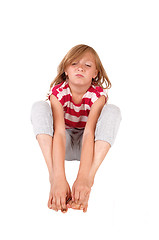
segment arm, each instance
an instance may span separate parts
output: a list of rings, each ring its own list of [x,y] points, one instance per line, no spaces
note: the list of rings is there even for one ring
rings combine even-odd
[[[76,202],[83,203],[84,207],[84,211],[86,211],[86,207],[89,196],[90,191],[93,184],[93,180],[90,176],[94,154],[94,146],[95,146],[94,142],[95,130],[97,121],[100,115],[102,109],[105,103],[105,98],[106,97],[102,96],[92,105],[88,118],[83,135],[82,147],[81,154],[80,164],[78,174],[75,182],[72,188],[72,200]],[[92,175],[93,177],[93,171],[92,173],[91,177]],[[84,196],[88,195],[87,196],[87,197]]]
[[[93,183],[94,181],[95,175],[99,167],[105,158],[105,157],[107,154],[111,146],[110,143],[109,143],[105,141],[97,141],[95,146],[94,153],[93,162],[88,176],[89,176],[90,181]]]
[[[88,118],[83,135],[82,146],[80,164],[78,174],[78,176],[87,176],[90,171],[93,159],[94,151],[94,141],[96,124],[97,122],[103,107],[105,103],[105,96],[102,96],[92,105]]]
[[[87,134],[85,134],[83,135],[82,144],[81,156],[79,169],[77,177],[83,176],[81,177],[88,176],[89,173],[92,165],[94,149],[94,134],[95,133],[91,132]]]
[[[61,104],[58,100],[54,95],[51,95],[50,99],[53,117],[53,127],[54,131],[53,138],[53,150],[52,154],[53,158],[53,174],[54,178],[59,177],[57,176],[65,177],[65,170],[64,166],[65,158],[65,153],[66,137],[65,130],[64,113],[63,108]]]
[[[67,209],[66,204],[67,199],[71,197],[71,192],[70,187],[66,179],[65,172],[65,164],[64,166],[65,160],[65,153],[66,137],[65,130],[64,113],[62,105],[54,95],[51,95],[50,99],[51,101],[51,105],[53,116],[53,126],[54,130],[53,141],[53,151],[52,155],[53,167],[53,176],[52,180],[50,194],[51,192],[52,202],[52,206],[53,210],[59,210],[63,211],[62,209],[68,210]]]
[[[61,177],[65,178],[65,163],[64,165],[65,159],[65,153],[66,137],[64,135],[57,132],[55,132],[53,138],[53,169],[53,178]]]
[[[97,141],[95,145],[94,152],[93,162],[90,170],[88,174],[86,175],[80,175],[76,180],[74,184],[74,190],[76,187],[76,190],[74,194],[74,197],[70,203],[71,206],[72,204],[72,208],[77,209],[83,209],[83,213],[87,211],[89,195],[94,182],[95,175],[98,169],[105,157],[111,146],[108,142],[102,141]],[[80,208],[80,203],[84,207]],[[80,200],[78,202],[76,199],[76,198]],[[80,194],[78,194],[78,191],[80,191]]]

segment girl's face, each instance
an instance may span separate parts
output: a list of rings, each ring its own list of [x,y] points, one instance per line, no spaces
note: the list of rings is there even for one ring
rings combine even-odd
[[[79,84],[77,85],[87,86],[91,85],[92,79],[96,77],[98,73],[95,62],[94,56],[92,53],[88,52],[87,52],[78,60],[73,61],[71,64],[66,67],[65,72],[69,79],[69,82],[73,84]]]

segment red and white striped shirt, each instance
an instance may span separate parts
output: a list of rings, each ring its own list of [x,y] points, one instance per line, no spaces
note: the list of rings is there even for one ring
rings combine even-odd
[[[65,80],[65,81],[53,87],[49,96],[49,101],[50,99],[50,95],[52,94],[57,97],[57,98],[62,105],[63,106],[64,114],[65,125],[65,129],[74,128],[82,129],[85,128],[85,127],[90,110],[92,105],[99,97],[103,95],[106,97],[106,102],[107,100],[107,95],[106,90],[99,86],[97,86],[91,85],[84,95],[83,94],[82,100],[80,104],[76,104],[73,102],[72,95],[69,85],[68,80]]]

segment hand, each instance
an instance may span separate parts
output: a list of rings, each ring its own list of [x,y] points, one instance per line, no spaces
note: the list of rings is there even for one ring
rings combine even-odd
[[[61,212],[65,213],[68,210],[66,202],[67,202],[67,200],[71,198],[71,190],[69,185],[66,179],[64,178],[56,178],[51,184],[50,190],[50,194],[48,202],[48,207],[51,208],[56,211],[61,210]]]
[[[89,177],[77,177],[77,178],[73,185],[72,190],[72,200],[70,206],[74,209],[83,209],[83,212],[86,212],[87,210],[89,197],[92,185],[93,185],[93,183]],[[69,205],[68,206],[69,208]]]

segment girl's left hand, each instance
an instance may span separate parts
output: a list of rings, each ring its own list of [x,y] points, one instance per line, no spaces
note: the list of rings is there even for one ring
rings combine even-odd
[[[77,177],[77,178],[72,187],[72,205],[74,202],[75,209],[77,209],[77,205],[81,206],[80,207],[81,210],[82,208],[84,213],[85,212],[87,211],[89,196],[90,196],[91,188],[93,184],[89,178],[85,177]]]

